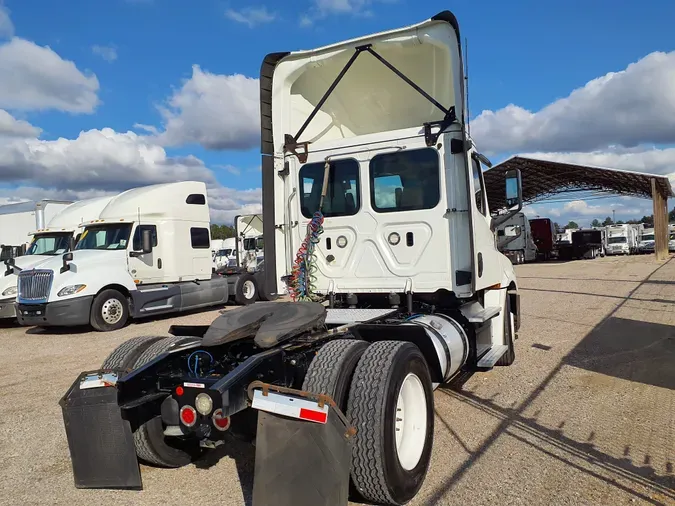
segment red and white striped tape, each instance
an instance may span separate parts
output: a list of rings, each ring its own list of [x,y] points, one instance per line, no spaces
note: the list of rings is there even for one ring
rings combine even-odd
[[[329,405],[325,404],[322,409],[316,402],[301,398],[270,392],[265,397],[261,390],[255,390],[252,404],[252,408],[264,411],[294,418],[324,424],[327,422]]]

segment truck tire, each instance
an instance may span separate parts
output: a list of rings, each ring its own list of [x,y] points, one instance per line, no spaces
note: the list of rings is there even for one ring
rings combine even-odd
[[[303,382],[302,390],[318,394],[325,394],[331,397],[342,411],[346,413],[349,390],[354,371],[359,360],[368,346],[368,342],[352,339],[340,339],[330,342],[321,347],[311,362]]]
[[[140,336],[128,340],[119,345],[103,362],[101,369],[122,369],[129,372],[133,369],[136,362],[144,351],[154,343],[166,336]]]
[[[237,305],[249,305],[255,302],[258,297],[258,289],[254,277],[248,273],[240,274],[234,284],[234,299]]]
[[[164,434],[164,429],[160,413],[155,417],[143,424],[133,433],[134,443],[139,460],[152,465],[171,468],[181,467],[189,464],[200,456],[201,452],[199,446],[195,443],[194,448],[189,445],[179,447],[168,444]],[[171,346],[195,339],[194,337],[170,336],[155,342],[142,353],[134,365],[134,368],[139,368],[168,350]],[[177,442],[178,438],[170,438]]]
[[[93,328],[98,331],[104,332],[116,330],[121,328],[127,323],[129,315],[129,304],[127,298],[117,290],[113,289],[106,289],[99,293],[93,300],[90,312],[90,323]]]
[[[507,294],[505,298],[504,313],[504,336],[508,349],[498,360],[495,365],[500,366],[510,366],[515,360],[514,331],[512,322],[510,296]]]
[[[428,469],[432,448],[434,424],[434,405],[431,379],[428,366],[419,348],[409,342],[389,341],[380,341],[369,346],[357,364],[350,389],[347,414],[350,421],[357,429],[353,448],[351,478],[358,493],[367,501],[383,504],[401,505],[406,503],[414,497],[422,485]]]

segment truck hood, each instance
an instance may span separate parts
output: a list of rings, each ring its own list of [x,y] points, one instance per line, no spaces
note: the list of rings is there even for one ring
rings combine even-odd
[[[117,262],[126,262],[127,250],[77,250],[72,252],[74,258],[70,263],[71,272],[76,273],[83,269],[89,269]],[[51,270],[58,274],[63,264],[62,254],[51,258],[47,261],[41,263],[35,268]]]

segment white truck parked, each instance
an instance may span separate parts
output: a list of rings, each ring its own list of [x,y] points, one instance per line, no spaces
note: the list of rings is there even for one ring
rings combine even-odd
[[[260,74],[263,217],[266,289],[279,293],[287,283],[294,301],[258,304],[225,312],[209,326],[172,326],[167,337],[145,336],[122,343],[106,360],[99,371],[80,373],[61,401],[77,486],[142,488],[138,459],[163,467],[183,467],[228,441],[227,431],[256,437],[253,505],[346,505],[350,479],[358,502],[400,505],[410,502],[421,488],[431,461],[434,429],[434,389],[479,371],[513,364],[520,317],[518,286],[511,261],[496,249],[493,230],[523,208],[520,171],[505,173],[505,206],[512,210],[497,217],[487,204],[481,157],[468,134],[459,28],[455,15],[446,10],[421,23],[305,51],[271,53],[264,60]]]
[[[38,268],[20,271],[17,298],[17,318],[22,325],[57,326],[92,325],[97,331],[108,331],[120,328],[130,319],[188,310],[227,303],[232,297],[239,304],[248,304],[257,300],[257,289],[253,276],[246,273],[234,275],[212,275],[212,262],[210,244],[210,220],[205,183],[188,181],[135,188],[114,196],[96,219],[84,224],[85,228],[74,251],[40,264]]]
[[[537,256],[537,247],[533,239],[529,219],[522,212],[517,214],[498,227],[497,231],[498,247],[514,264],[520,264],[536,260]]]
[[[29,236],[32,231],[45,228],[48,223],[61,211],[73,202],[71,201],[41,200],[39,201],[30,201],[0,206],[0,261],[23,254],[30,242]]]
[[[654,228],[643,228],[642,234],[638,248],[639,252],[644,254],[647,253],[653,253],[655,249],[655,233]]]
[[[638,244],[636,228],[628,224],[624,224],[620,225],[611,225],[606,227],[606,238],[605,251],[607,255],[616,255],[620,254],[625,255],[631,255],[636,253]]]
[[[18,273],[24,270],[30,269],[44,261],[72,250],[83,230],[80,225],[84,221],[96,219],[112,197],[102,197],[75,202],[64,208],[55,216],[49,222],[47,226],[31,232],[32,240],[24,255],[18,257],[5,260],[6,271],[0,278],[0,319],[7,318],[12,318],[16,317],[15,304],[17,288]]]
[[[232,260],[236,260],[237,254],[236,250],[237,244],[236,238],[235,237],[221,240],[218,248],[215,252],[214,261],[216,270],[229,266]]]
[[[257,271],[257,265],[263,261],[264,257],[263,222],[263,216],[260,214],[252,214],[250,215],[240,215],[235,218],[235,227],[238,232],[236,240],[237,246],[236,254],[238,255],[236,259],[237,265],[251,272]]]

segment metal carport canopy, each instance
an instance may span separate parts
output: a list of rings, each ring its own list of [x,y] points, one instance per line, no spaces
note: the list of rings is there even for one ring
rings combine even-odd
[[[520,156],[515,156],[499,164],[484,172],[484,178],[490,210],[500,209],[505,206],[505,182],[504,173],[510,170],[519,169],[522,177],[523,203],[530,204],[544,200],[558,194],[586,191],[593,191],[652,199],[652,180],[654,180],[658,192],[666,199],[675,195],[667,177],[640,172],[628,171],[543,160]]]
[[[528,204],[545,200],[555,195],[577,192],[593,192],[622,195],[652,199],[655,235],[655,254],[658,261],[667,258],[669,252],[668,239],[668,223],[667,200],[675,195],[668,177],[640,172],[628,171],[543,160],[520,156],[515,156],[499,164],[484,172],[484,179],[490,210],[496,210],[505,207],[505,171],[520,169],[522,180],[523,203]]]

